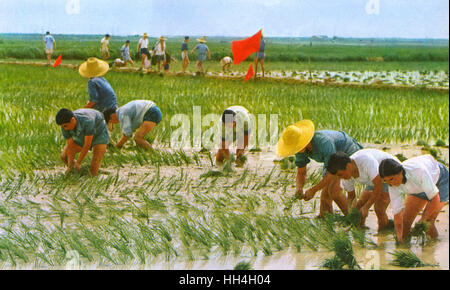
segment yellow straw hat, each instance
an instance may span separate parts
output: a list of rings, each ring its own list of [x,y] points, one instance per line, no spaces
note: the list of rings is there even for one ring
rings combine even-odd
[[[314,123],[310,120],[303,120],[287,127],[282,133],[282,135],[277,144],[277,155],[280,157],[287,157],[293,155],[297,153],[306,147],[314,136]]]
[[[149,36],[148,35],[147,33],[143,33],[144,38],[145,36]]]
[[[201,37],[203,38],[197,39],[197,41],[202,43],[206,43],[206,36]]]
[[[103,75],[107,73],[109,69],[109,66],[107,62],[98,59],[94,57],[90,57],[83,63],[79,66],[79,73],[84,77],[92,78],[93,77],[98,77]]]
[[[162,40],[166,40],[167,39],[163,36],[162,36],[158,39]]]

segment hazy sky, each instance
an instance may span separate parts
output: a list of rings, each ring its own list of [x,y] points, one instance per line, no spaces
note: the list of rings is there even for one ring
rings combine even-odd
[[[253,35],[262,27],[265,36],[279,36],[308,37],[314,35],[321,35],[349,37],[392,37],[415,38],[449,38],[449,0],[443,0],[130,0],[126,1],[120,0],[0,0],[0,33],[43,33],[48,30],[55,34],[100,34],[127,35],[148,32],[150,36],[169,35],[241,36]]]

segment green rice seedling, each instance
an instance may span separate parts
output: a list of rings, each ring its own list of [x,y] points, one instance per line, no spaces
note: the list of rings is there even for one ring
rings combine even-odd
[[[427,142],[423,140],[419,140],[416,144],[418,146],[423,146],[428,147],[430,146]]]
[[[355,208],[351,208],[346,216],[342,218],[342,223],[346,225],[349,225],[353,227],[357,227],[360,225],[362,216],[359,210]]]
[[[401,153],[397,154],[394,155],[398,158],[398,159],[401,163],[402,162],[408,159]]]
[[[393,252],[388,253],[394,256],[394,260],[391,263],[392,265],[400,267],[413,268],[429,266],[434,266],[436,265],[426,264],[423,262],[411,251],[406,252],[397,250]]]
[[[213,170],[211,170],[207,172],[200,175],[200,178],[206,178],[215,177],[219,177],[224,176],[224,173],[221,171]]]
[[[360,269],[360,267],[357,262],[354,256],[351,242],[348,236],[345,232],[340,232],[334,237],[333,238],[333,249],[335,253],[337,258],[338,258],[346,265],[352,270],[356,269]]]
[[[376,247],[377,247],[377,244],[370,239],[366,237],[365,232],[362,230],[357,230],[353,228],[351,229],[351,233],[353,237],[353,239],[357,241],[360,245],[364,247],[368,245],[370,245]]]
[[[417,222],[410,232],[411,236],[417,237],[423,247],[426,241],[426,232],[429,228],[430,224],[426,221]]]
[[[321,268],[324,268],[332,270],[342,270],[345,265],[345,263],[340,260],[339,257],[335,256],[331,257],[333,258],[328,258],[322,263]]]
[[[445,147],[447,146],[446,142],[441,139],[438,139],[435,144],[435,146],[440,147]]]

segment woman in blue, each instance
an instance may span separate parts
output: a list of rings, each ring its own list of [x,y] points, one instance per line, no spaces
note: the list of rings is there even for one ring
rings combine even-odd
[[[91,163],[90,170],[91,176],[96,176],[102,159],[106,150],[107,145],[109,142],[109,135],[103,115],[96,110],[90,109],[80,109],[73,111],[64,108],[59,110],[56,116],[56,123],[61,126],[61,132],[66,140],[66,145],[61,155],[61,159],[68,166],[67,173],[73,170],[80,171],[82,161],[90,150],[93,149],[93,157]],[[75,157],[78,152],[80,155],[75,163]]]
[[[263,34],[261,34],[260,47],[258,52],[256,52],[255,57],[255,61],[254,59],[255,65],[255,72],[254,77],[255,79],[257,75],[258,63],[260,64],[262,72],[262,77],[264,77],[264,70],[265,48],[265,41],[263,38]]]
[[[206,37],[202,37],[202,38],[196,40],[200,43],[195,46],[192,50],[191,53],[194,53],[195,50],[198,49],[199,53],[198,57],[197,66],[200,72],[203,73],[204,71],[203,67],[203,63],[206,59],[206,53],[208,56],[209,61],[211,59],[210,52],[208,46],[204,43],[206,43]]]
[[[334,153],[340,151],[350,155],[363,148],[356,140],[350,137],[345,132],[328,130],[315,131],[313,122],[309,120],[303,120],[289,126],[284,130],[280,139],[277,145],[277,154],[281,157],[287,157],[295,154],[296,158],[295,163],[298,168],[296,180],[296,195],[306,201],[312,199],[317,191],[322,190],[319,216],[323,217],[327,213],[333,213],[332,201],[334,201],[345,215],[348,213],[348,201],[355,199],[350,195],[347,199],[342,192],[340,182],[340,178],[329,173],[326,170],[330,156]],[[303,195],[303,189],[306,179],[306,167],[311,159],[324,164],[323,171],[323,178],[319,183],[308,190]]]
[[[134,100],[117,109],[110,109],[104,112],[105,121],[109,124],[115,124],[119,123],[123,136],[116,144],[116,148],[121,148],[131,137],[132,139],[133,132],[137,130],[134,139],[137,145],[147,150],[151,150],[152,148],[151,144],[143,138],[162,120],[162,114],[160,110],[153,101],[145,100]]]
[[[117,108],[117,100],[116,95],[114,91],[111,86],[103,76],[103,75],[107,73],[109,69],[109,64],[106,62],[98,59],[94,57],[90,57],[88,60],[80,65],[79,70],[80,75],[89,79],[88,83],[89,101],[84,108],[92,108],[97,110],[103,113],[105,110],[112,108]]]

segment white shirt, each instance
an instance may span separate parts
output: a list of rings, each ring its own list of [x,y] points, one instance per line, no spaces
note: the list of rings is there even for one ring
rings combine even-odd
[[[383,151],[378,150],[374,149],[363,149],[356,152],[350,156],[350,159],[354,161],[358,169],[359,177],[355,178],[351,177],[350,179],[346,180],[342,179],[341,182],[342,187],[347,191],[350,192],[355,190],[355,182],[368,186],[374,186],[373,181],[374,178],[379,175],[379,165],[383,159],[393,159],[401,163],[396,157]]]
[[[139,45],[140,43],[140,47],[141,49],[144,48],[148,48],[148,37],[147,39],[141,38],[140,39],[138,43]]]
[[[101,48],[106,50],[108,47],[109,43],[109,39],[106,39],[106,37],[103,37],[101,41]]]
[[[165,41],[163,45],[162,46],[160,41],[158,41],[155,46],[155,55],[165,55]]]
[[[227,64],[232,63],[232,61],[231,57],[225,56],[227,57],[225,57],[221,60],[221,64],[223,65]]]
[[[430,201],[439,191],[436,185],[439,178],[440,172],[438,162],[430,155],[424,155],[409,159],[403,162],[402,165],[406,173],[407,183],[395,187],[389,186],[389,192],[392,209],[394,215],[399,213],[404,207],[402,196],[404,194],[416,194],[424,192]]]

